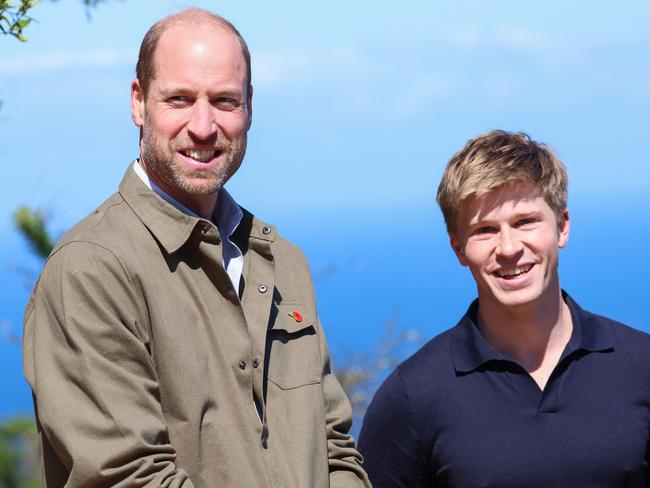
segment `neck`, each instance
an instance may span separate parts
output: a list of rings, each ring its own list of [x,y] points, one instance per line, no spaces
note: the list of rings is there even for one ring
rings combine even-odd
[[[211,220],[213,215],[218,193],[215,193],[210,195],[183,195],[183,199],[177,197],[171,194],[172,197],[201,217],[207,220]]]
[[[211,221],[219,192],[208,194],[195,194],[189,193],[169,183],[157,175],[155,171],[150,171],[145,162],[141,157],[139,163],[142,168],[153,183],[175,200],[199,216]]]
[[[497,351],[515,361],[531,373],[541,370],[553,370],[572,334],[572,323],[569,309],[563,300],[558,283],[557,289],[541,298],[539,303],[518,307],[509,307],[487,301],[482,302],[479,295],[478,325],[488,343]]]

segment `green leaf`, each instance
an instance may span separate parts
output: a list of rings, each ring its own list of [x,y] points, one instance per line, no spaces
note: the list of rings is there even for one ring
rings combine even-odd
[[[23,236],[28,242],[32,249],[39,257],[46,258],[51,251],[54,245],[53,240],[50,236],[46,228],[46,219],[44,213],[39,210],[32,210],[25,206],[20,206],[14,214],[14,222],[17,228]]]
[[[22,0],[22,2],[18,10],[18,14],[22,16],[26,14],[28,10],[29,10],[35,6],[38,2],[35,0]]]

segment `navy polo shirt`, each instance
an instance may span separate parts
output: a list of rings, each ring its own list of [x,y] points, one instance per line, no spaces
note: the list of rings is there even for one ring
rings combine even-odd
[[[495,351],[485,340],[476,325],[477,300],[456,326],[433,339],[392,373],[377,392],[366,414],[359,440],[359,450],[364,457],[364,465],[375,488],[388,487],[486,487],[515,488],[650,487],[649,450],[650,410],[650,335],[582,310],[568,295],[564,294],[573,322],[573,333],[543,392],[524,368]]]

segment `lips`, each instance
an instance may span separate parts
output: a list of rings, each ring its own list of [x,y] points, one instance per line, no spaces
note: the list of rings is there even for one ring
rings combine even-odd
[[[533,268],[534,264],[527,264],[523,265],[506,268],[502,268],[494,272],[497,276],[503,279],[509,280],[514,279],[526,274]]]

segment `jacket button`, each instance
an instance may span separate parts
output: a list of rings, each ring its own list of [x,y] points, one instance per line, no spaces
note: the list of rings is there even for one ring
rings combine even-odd
[[[246,362],[242,360],[242,361],[239,362],[239,366],[241,370],[245,370],[246,366]]]
[[[267,290],[268,289],[266,285],[264,284],[260,284],[258,288],[258,291],[261,293],[265,293]]]
[[[262,233],[265,235],[269,235],[271,232],[271,228],[268,226],[264,226],[262,230]]]
[[[257,368],[259,365],[259,360],[256,358],[254,358],[252,362],[252,364],[253,368]]]

